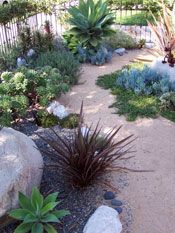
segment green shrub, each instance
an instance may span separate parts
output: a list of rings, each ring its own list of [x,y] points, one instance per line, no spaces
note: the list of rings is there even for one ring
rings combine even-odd
[[[115,107],[116,111],[117,114],[126,116],[127,121],[133,121],[137,119],[137,117],[150,117],[155,118],[159,114],[159,110],[157,98],[155,96],[151,96],[141,95],[139,96],[132,91],[131,90],[127,90],[118,86],[116,86],[116,77],[120,76],[120,71],[117,72],[112,74],[102,76],[98,78],[97,83],[97,84],[103,88],[107,89],[111,89],[112,94],[116,96],[116,100],[115,101],[110,107]],[[137,68],[140,65],[136,64]]]
[[[58,117],[54,116],[55,115],[50,114],[44,109],[40,110],[37,113],[36,119],[37,125],[41,126],[45,128],[49,128],[55,126],[56,124],[57,126],[59,121]]]
[[[27,52],[32,46],[32,33],[30,27],[25,27],[20,31],[19,36],[19,43],[23,54],[27,53]]]
[[[4,5],[2,4],[0,4],[0,24],[2,24],[4,25],[8,23],[14,19],[18,19],[20,20],[25,18],[23,17],[27,17],[40,12],[44,12],[48,14],[52,13],[53,7],[57,2],[58,4],[60,0],[44,0],[40,1],[36,0],[12,0],[14,1],[9,1],[9,3]]]
[[[0,95],[0,125],[5,126],[10,126],[12,122],[16,120],[22,118],[20,117],[25,116],[28,105],[28,98],[22,95],[12,96],[5,94],[4,95]]]
[[[67,77],[62,76],[59,71],[58,69],[47,66],[36,70],[30,69],[24,67],[19,69],[19,70],[24,76],[27,81],[27,93],[33,92],[33,96],[36,96],[40,105],[43,106],[47,106],[51,100],[57,97],[62,93],[68,92],[69,88],[69,84],[71,84],[67,81]],[[15,77],[19,72],[14,76]]]
[[[164,94],[159,98],[160,102],[159,104],[161,109],[162,110],[168,111],[166,110],[174,111],[175,113],[175,92],[169,92]]]
[[[10,211],[9,216],[23,222],[15,229],[14,233],[24,233],[28,232],[37,233],[46,232],[50,233],[54,233],[58,232],[56,230],[50,223],[59,223],[61,218],[62,218],[70,214],[70,212],[65,210],[54,210],[55,208],[59,203],[56,199],[57,199],[58,193],[53,193],[44,198],[36,187],[35,186],[32,190],[31,198],[29,198],[23,194],[19,192],[19,203],[20,207],[21,208]]]
[[[42,68],[35,70],[24,67],[20,68],[13,72],[5,72],[1,74],[2,83],[0,83],[0,99],[1,97],[0,106],[0,125],[5,125],[5,120],[4,116],[8,115],[6,122],[8,122],[7,125],[10,125],[10,122],[25,115],[27,109],[30,105],[32,106],[36,104],[39,106],[44,107],[48,106],[49,102],[57,97],[62,93],[68,92],[70,86],[70,82],[69,77],[65,76],[65,77],[61,75],[58,69],[47,66]]]
[[[42,52],[53,49],[54,47],[54,35],[50,33],[51,34],[45,34],[39,31],[35,31],[33,35],[32,41],[33,47],[34,48],[39,52]]]
[[[68,21],[70,23],[71,27],[71,28],[68,33],[78,39],[78,44],[76,45],[80,44],[84,49],[84,47],[90,49],[98,47],[101,43],[104,37],[111,35],[113,31],[111,27],[114,23],[115,18],[108,7],[106,2],[100,0],[96,1],[90,0],[84,1],[86,0],[80,0],[79,5],[76,7],[71,7],[68,11],[70,15],[70,17]]]
[[[21,52],[21,47],[20,49],[19,45],[15,45],[11,48],[10,48],[5,52],[0,52],[0,72],[3,71],[7,70],[11,69],[10,70],[16,67],[17,60],[17,56],[18,58]]]
[[[21,54],[26,55],[30,48],[34,49],[38,52],[44,52],[50,50],[54,48],[54,35],[52,31],[51,26],[49,21],[45,21],[44,26],[43,24],[44,32],[40,30],[39,30],[32,32],[30,27],[23,27],[19,34],[19,45],[21,50]]]
[[[6,94],[16,95],[17,94],[24,94],[27,90],[28,81],[23,73],[18,71],[14,73],[10,72],[5,72],[1,74],[1,78],[3,81],[0,85],[0,92],[3,91],[2,89],[6,90]]]
[[[77,127],[78,125],[79,115],[77,114],[71,114],[66,117],[62,119],[59,119],[59,125],[63,128],[73,129]]]
[[[60,71],[61,75],[68,78],[69,76],[69,83],[72,84],[77,84],[79,75],[80,73],[80,64],[73,55],[72,53],[65,50],[60,50],[62,51],[50,51],[43,53],[41,53],[37,59],[33,64],[34,67],[36,67],[51,66],[52,68],[56,68]]]
[[[78,120],[79,118],[77,114],[71,114],[63,119],[60,119],[52,114],[50,114],[44,109],[40,110],[37,113],[36,121],[38,125],[43,127],[45,128],[49,128],[55,126],[55,125],[59,125],[63,128],[73,129],[77,127],[78,125]]]
[[[116,33],[114,34],[110,37],[106,38],[106,40],[104,41],[110,48],[115,49],[119,48],[134,49],[138,47],[137,43],[136,42],[131,36],[124,32],[120,30],[116,30]]]

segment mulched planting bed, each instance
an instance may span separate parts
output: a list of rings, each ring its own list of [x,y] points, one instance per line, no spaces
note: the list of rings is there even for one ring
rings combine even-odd
[[[51,162],[49,156],[42,152],[44,163],[45,164],[41,186],[41,193],[45,196],[53,192],[59,192],[59,199],[62,202],[58,205],[58,209],[65,209],[70,211],[71,215],[67,216],[62,220],[61,224],[56,224],[55,226],[58,232],[65,233],[82,233],[85,225],[88,219],[93,213],[100,205],[104,204],[111,205],[104,199],[104,195],[106,191],[113,188],[108,187],[101,183],[90,186],[85,189],[75,189],[64,179],[64,175],[62,175],[62,171],[55,171],[48,166]],[[15,126],[13,128],[29,136],[36,144],[41,151],[47,148],[47,144],[43,140],[39,138],[37,134],[39,134],[45,137],[50,137],[51,133],[50,129],[45,129],[38,126],[32,122],[27,121],[23,123],[19,123]],[[131,211],[127,204],[123,202],[123,212],[121,216],[123,220],[125,230],[123,231],[128,233],[128,224],[131,224],[132,218]],[[63,137],[72,137],[73,130],[67,129],[61,129],[60,126],[55,126],[54,129]],[[128,185],[126,175],[118,175],[118,185],[117,190],[121,189]],[[10,224],[10,225],[0,230],[0,232],[5,233],[13,233],[15,228],[16,228],[17,224]],[[106,179],[110,179],[107,176]]]

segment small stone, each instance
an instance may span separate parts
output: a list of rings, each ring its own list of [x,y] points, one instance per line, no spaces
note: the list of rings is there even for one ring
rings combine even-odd
[[[152,49],[154,47],[154,43],[150,42],[146,42],[148,43],[145,43],[145,47],[148,49]]]
[[[111,205],[116,206],[122,206],[123,204],[120,200],[114,199],[112,200],[111,201]]]
[[[27,64],[26,60],[22,57],[18,57],[17,60],[17,67],[26,66]]]
[[[115,198],[115,194],[111,191],[107,191],[106,193],[105,191],[104,198],[106,200],[111,200]]]
[[[120,215],[122,213],[123,209],[120,207],[115,208],[115,209]]]
[[[126,49],[124,48],[118,48],[120,49],[116,49],[115,52],[116,53],[121,56],[125,55],[123,54],[126,53]]]
[[[27,57],[34,57],[36,54],[35,50],[31,49],[27,52]]]

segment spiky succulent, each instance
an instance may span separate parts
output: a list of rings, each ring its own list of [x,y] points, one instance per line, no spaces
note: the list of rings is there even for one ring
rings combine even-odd
[[[106,1],[100,0],[95,1],[93,0],[80,0],[78,6],[72,7],[69,9],[70,19],[69,17],[69,22],[72,27],[69,32],[69,34],[71,34],[75,36],[83,47],[93,48],[99,46],[103,38],[109,36],[115,32],[111,29],[111,26],[115,23],[115,19],[114,15],[110,12],[110,10]]]

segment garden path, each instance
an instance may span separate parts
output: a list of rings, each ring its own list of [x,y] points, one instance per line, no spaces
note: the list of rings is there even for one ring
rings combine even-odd
[[[139,138],[135,141],[135,147],[136,151],[134,159],[130,160],[128,166],[138,169],[147,169],[154,170],[154,172],[142,173],[128,173],[128,179],[129,185],[122,189],[118,195],[119,199],[124,200],[129,203],[132,211],[133,219],[133,223],[126,233],[162,233],[175,232],[175,158],[175,124],[161,117],[154,119],[139,119],[134,122],[127,122],[124,117],[113,114],[114,110],[113,108],[107,108],[114,102],[114,97],[106,90],[104,90],[94,84],[98,76],[110,73],[119,69],[133,59],[139,56],[150,59],[150,56],[144,51],[139,50],[137,51],[131,51],[122,57],[116,56],[114,57],[112,62],[101,67],[86,65],[83,66],[83,72],[80,81],[83,84],[73,87],[70,93],[60,99],[60,102],[65,104],[73,112],[79,112],[82,99],[84,100],[85,123],[97,123],[100,117],[104,132],[105,132],[116,125],[124,125],[120,133],[120,137],[123,137],[129,134],[133,134]],[[116,177],[118,174],[114,174],[113,184],[117,187],[118,185]]]

